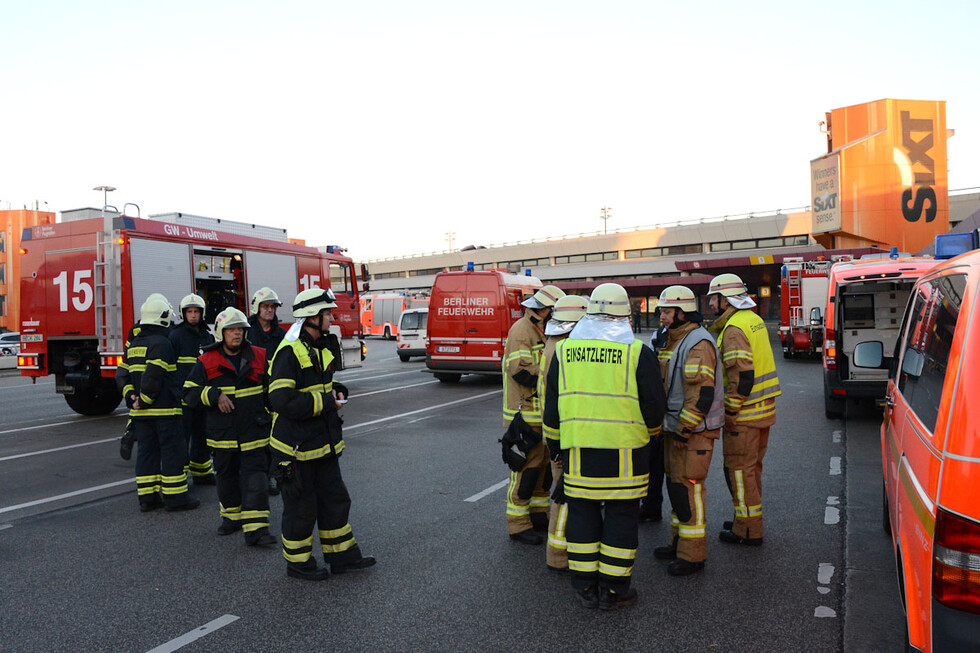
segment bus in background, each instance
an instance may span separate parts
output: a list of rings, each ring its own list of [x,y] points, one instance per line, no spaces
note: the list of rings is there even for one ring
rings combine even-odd
[[[428,297],[417,295],[410,296],[403,293],[377,292],[362,294],[360,298],[361,324],[363,334],[381,336],[385,339],[391,339],[398,335],[398,326],[401,314],[407,309],[424,307],[428,305]]]
[[[412,356],[419,356],[424,357],[426,353],[428,308],[417,308],[404,311],[399,322],[397,340],[397,352],[399,359],[403,362],[408,362]]]

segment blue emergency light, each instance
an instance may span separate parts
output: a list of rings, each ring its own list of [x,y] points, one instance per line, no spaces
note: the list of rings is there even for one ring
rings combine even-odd
[[[531,276],[531,269],[529,268],[525,270],[525,276]]]
[[[470,261],[466,263],[466,271],[471,272],[475,271],[475,267],[474,262]]]
[[[980,248],[980,235],[977,230],[969,232],[941,234],[936,236],[935,245],[935,258],[939,260],[949,259],[964,253]]]
[[[892,246],[890,249],[889,258],[891,259],[895,259],[899,258],[899,251],[897,246]]]

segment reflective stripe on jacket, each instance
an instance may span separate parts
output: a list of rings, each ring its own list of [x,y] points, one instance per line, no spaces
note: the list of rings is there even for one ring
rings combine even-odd
[[[722,353],[723,362],[733,358],[750,358],[753,366],[754,379],[752,389],[741,405],[743,411],[750,405],[778,396],[781,392],[768,332],[764,322],[758,315],[749,310],[737,310],[728,320],[718,337],[717,342]],[[739,350],[725,351],[722,345],[725,331],[733,326],[742,331],[749,343],[750,351]],[[729,383],[726,370],[726,385]]]
[[[131,408],[129,413],[131,418],[154,418],[178,416],[182,414],[174,350],[167,336],[167,328],[158,326],[142,326],[124,351],[123,360],[117,367],[116,376],[117,386],[127,400],[132,393],[139,397],[138,408]]]
[[[525,316],[513,324],[508,333],[504,349],[503,369],[503,423],[506,428],[519,410],[528,425],[539,427],[541,423],[541,409],[542,399],[537,393],[536,387],[528,387],[515,380],[514,376],[522,372],[537,378],[542,372],[540,366],[544,347],[545,337],[541,330],[531,321],[531,314],[526,312]]]

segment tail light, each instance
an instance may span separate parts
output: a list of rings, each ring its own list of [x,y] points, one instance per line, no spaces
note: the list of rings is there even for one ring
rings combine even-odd
[[[17,364],[19,369],[40,369],[40,354],[19,354],[17,358]]]
[[[933,551],[933,572],[932,595],[940,603],[949,607],[973,613],[980,613],[980,524],[944,511],[940,509],[937,513]]]
[[[836,334],[834,330],[826,329],[824,339],[824,364],[827,369],[836,369]]]
[[[103,353],[105,354],[101,354],[101,366],[105,368],[118,367],[121,363],[124,357],[120,354],[107,354]]]

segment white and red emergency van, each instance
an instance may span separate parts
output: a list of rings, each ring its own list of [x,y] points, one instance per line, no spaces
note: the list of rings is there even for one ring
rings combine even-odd
[[[823,337],[823,311],[826,301],[830,267],[837,261],[851,260],[851,255],[838,255],[829,260],[822,259],[807,261],[800,257],[785,257],[781,271],[781,321],[779,332],[784,357],[813,356],[822,351]]]
[[[502,270],[473,271],[470,263],[466,271],[444,272],[437,274],[433,284],[428,313],[426,366],[442,382],[458,382],[463,374],[471,373],[496,375],[501,373],[501,363],[508,331],[513,324],[525,314],[521,302],[543,285],[536,277],[515,275]]]
[[[262,286],[274,288],[283,303],[277,315],[284,324],[292,321],[291,306],[297,292],[314,286],[333,288],[338,303],[331,331],[331,347],[342,368],[362,365],[357,277],[352,261],[333,246],[319,249],[288,242],[283,231],[282,242],[220,230],[216,227],[234,228],[235,222],[213,220],[214,228],[200,226],[210,219],[197,218],[192,226],[185,222],[112,215],[101,218],[83,219],[26,228],[21,239],[21,348],[17,363],[22,375],[35,378],[55,374],[56,388],[75,412],[90,415],[112,412],[121,400],[113,380],[126,337],[138,316],[139,307],[150,293],[162,293],[176,309],[181,298],[193,292],[205,298],[207,322],[228,305],[248,313],[249,297]]]

